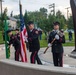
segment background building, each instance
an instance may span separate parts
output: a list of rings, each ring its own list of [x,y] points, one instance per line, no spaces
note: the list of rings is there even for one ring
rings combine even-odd
[[[13,18],[14,17],[10,17],[8,18],[9,28],[14,29],[18,28],[17,27],[17,19]]]

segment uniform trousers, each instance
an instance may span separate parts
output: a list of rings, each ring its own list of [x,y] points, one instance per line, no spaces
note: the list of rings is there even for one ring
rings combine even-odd
[[[15,53],[15,61],[19,61],[19,56],[21,56],[21,50],[16,50]]]
[[[54,66],[64,67],[63,66],[63,53],[54,53],[53,51],[52,55],[53,53],[53,58]]]
[[[35,51],[31,53],[30,59],[31,63],[35,64],[37,60],[37,64],[43,65],[42,64],[42,63],[38,55],[38,51]]]

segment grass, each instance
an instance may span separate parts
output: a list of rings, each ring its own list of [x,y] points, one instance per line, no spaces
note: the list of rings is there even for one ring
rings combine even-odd
[[[46,37],[43,33],[42,38],[42,40],[40,40],[40,46],[42,47],[46,47],[48,43],[46,39]]]
[[[73,34],[73,38],[71,42],[69,42],[69,40],[68,33],[65,33],[65,35],[66,43],[62,45],[65,46],[74,46],[75,42],[74,41],[74,32]]]
[[[0,31],[0,44],[4,44],[3,38],[2,31]],[[14,32],[13,31],[13,33],[14,33]]]
[[[69,40],[69,38],[68,33],[65,33],[65,39],[68,40]],[[73,35],[73,40],[71,41],[74,41],[74,32]]]
[[[73,39],[70,43],[68,40],[69,40],[68,37],[68,33],[65,33],[65,38],[67,42],[64,44],[62,45],[65,46],[74,46],[74,33],[73,35]],[[40,40],[40,44],[41,48],[43,47],[47,47],[48,42],[47,42],[45,34],[42,35],[42,40]],[[0,31],[0,44],[4,44],[2,33],[2,31]]]
[[[2,31],[0,31],[0,44],[3,44],[4,43],[3,38]]]
[[[74,46],[75,42],[74,44],[74,33],[73,35],[73,39],[70,43],[69,40],[68,33],[65,33],[65,35],[66,43],[62,45],[65,46]],[[43,33],[42,38],[42,40],[40,42],[41,49],[43,47],[47,47],[47,43],[48,45],[46,38],[46,37]]]
[[[66,42],[66,43],[62,45],[64,46],[74,46],[75,43],[73,42]]]

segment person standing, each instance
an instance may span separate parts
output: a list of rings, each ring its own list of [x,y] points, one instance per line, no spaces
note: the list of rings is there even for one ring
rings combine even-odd
[[[42,64],[40,58],[38,56],[38,52],[40,48],[40,45],[38,37],[39,37],[39,34],[37,29],[34,29],[34,23],[31,21],[29,21],[28,24],[29,29],[28,34],[28,40],[29,46],[29,50],[31,53],[30,59],[31,63],[35,64],[37,60],[38,65],[39,64]]]
[[[59,22],[55,22],[54,25],[54,29],[49,35],[48,43],[48,47],[51,47],[52,45],[52,52],[54,65],[55,66],[63,67],[63,55],[64,51],[63,48],[62,43],[65,43],[65,37],[63,33],[63,36],[60,36],[59,33],[61,33],[59,29],[60,22],[59,24]],[[51,45],[51,43],[55,38],[55,40]]]
[[[20,39],[20,33],[18,27],[15,31],[15,36],[16,36],[19,41]]]
[[[72,41],[72,37],[73,39],[72,35],[72,31],[70,30],[68,34],[69,34],[69,41]]]
[[[19,55],[21,55],[21,47],[20,40],[14,35],[13,35],[11,30],[8,30],[7,33],[10,39],[8,43],[9,47],[12,45],[14,46],[15,52],[15,61],[19,61]]]
[[[39,29],[39,37],[41,41],[42,39],[42,31],[43,30]]]

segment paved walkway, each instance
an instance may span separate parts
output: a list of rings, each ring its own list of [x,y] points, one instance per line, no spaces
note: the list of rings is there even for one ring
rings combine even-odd
[[[74,50],[74,47],[64,47],[64,67],[76,67],[76,59],[69,57],[69,56],[72,50]],[[48,50],[46,54],[42,54],[45,49],[45,48],[42,48],[41,51],[39,52],[41,60],[45,61],[46,63],[45,64],[47,63],[47,65],[50,65],[50,64],[53,65],[52,53],[51,53],[51,49],[48,49]],[[48,63],[47,62],[48,62]]]
[[[76,68],[76,59],[72,58],[68,56],[71,52],[73,49],[74,51],[74,47],[64,47],[64,67],[71,67]],[[46,48],[41,48],[39,52],[39,56],[42,61],[43,65],[52,66],[53,66],[53,61],[52,57],[51,48],[49,48],[47,52],[45,53],[47,54],[43,54],[43,53],[45,49]],[[4,45],[0,45],[0,59],[5,59],[5,50]],[[14,48],[12,46],[11,51],[11,55],[10,60],[14,60]],[[28,62],[30,63],[29,57],[30,59],[30,54],[28,50],[27,52],[28,59],[29,61]]]

